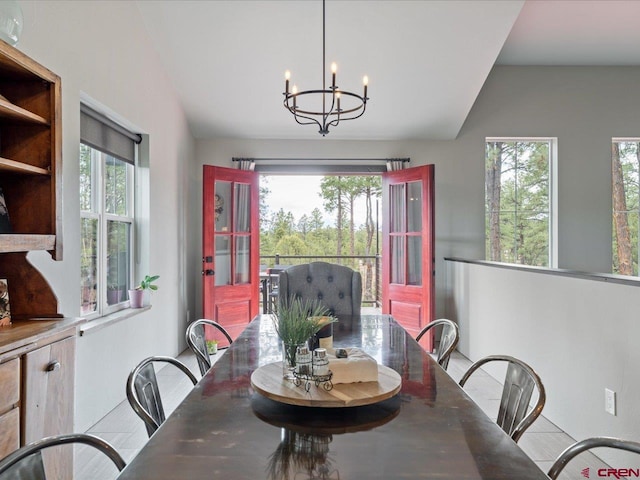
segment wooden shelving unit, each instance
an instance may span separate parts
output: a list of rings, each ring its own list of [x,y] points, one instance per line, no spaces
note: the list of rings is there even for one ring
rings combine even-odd
[[[60,197],[61,189],[61,81],[58,76],[6,43],[0,40],[0,187],[3,191],[13,232],[0,234],[0,277],[8,280],[12,319],[16,321],[33,318],[59,318],[57,300],[48,283],[28,261],[26,255],[29,251],[38,250],[48,251],[55,260],[62,260],[62,217]]]

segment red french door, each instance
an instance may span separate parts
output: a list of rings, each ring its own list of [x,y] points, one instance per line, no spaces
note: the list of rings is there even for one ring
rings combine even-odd
[[[382,311],[392,315],[414,338],[424,326],[433,320],[435,308],[434,253],[434,164],[396,171],[387,172],[382,175],[383,185],[383,232],[382,275]],[[432,340],[430,335],[425,335],[421,343],[427,350],[432,348]]]
[[[204,318],[215,320],[227,329],[234,340],[254,316],[258,314],[259,303],[259,265],[258,176],[255,172],[205,165],[203,172],[203,304]],[[206,331],[206,339],[216,337],[221,347],[228,344],[221,335],[212,331]]]

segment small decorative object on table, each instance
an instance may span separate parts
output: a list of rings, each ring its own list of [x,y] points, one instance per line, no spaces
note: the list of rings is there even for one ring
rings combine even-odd
[[[7,326],[11,325],[11,318],[9,298],[8,288],[8,284],[6,279],[0,279],[0,326]]]
[[[319,320],[328,318],[335,321],[332,317],[324,317],[326,310],[316,301],[303,301],[299,298],[292,297],[280,304],[274,319],[274,324],[276,331],[282,342],[283,362],[283,377],[291,381],[295,380],[296,354],[299,347],[307,346],[308,340],[321,328],[325,325],[327,320]]]
[[[311,365],[304,365],[305,368],[298,368],[303,365],[297,365],[294,374],[294,385],[299,386],[304,385],[307,392],[310,390],[311,383],[314,382],[316,387],[322,386],[326,391],[330,391],[334,387],[331,381],[332,373],[329,369],[329,362],[325,348],[319,348],[313,351],[313,357],[311,361]],[[309,350],[305,346],[306,353]]]

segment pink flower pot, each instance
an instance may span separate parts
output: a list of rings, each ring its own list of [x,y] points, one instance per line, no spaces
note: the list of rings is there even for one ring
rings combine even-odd
[[[133,290],[128,290],[130,305],[131,308],[142,308],[144,299],[144,290],[131,289]]]

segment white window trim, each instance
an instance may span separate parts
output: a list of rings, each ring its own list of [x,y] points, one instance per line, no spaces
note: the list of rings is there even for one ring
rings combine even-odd
[[[546,141],[550,143],[549,156],[549,193],[550,197],[549,202],[549,264],[548,268],[558,268],[558,187],[557,183],[558,171],[558,137],[509,136],[505,137],[494,136],[485,138],[483,153],[485,151],[487,142],[541,142]]]
[[[106,188],[105,162],[107,154],[90,146],[92,150],[92,177],[98,180],[92,187],[91,203],[94,211],[81,210],[80,218],[98,219],[98,243],[97,247],[98,267],[98,288],[96,294],[96,311],[81,316],[89,321],[106,316],[130,307],[128,298],[121,302],[113,305],[107,305],[107,260],[105,251],[107,243],[107,221],[113,220],[130,224],[129,247],[130,256],[129,283],[133,287],[137,262],[136,249],[135,195],[136,173],[138,161],[138,151],[136,147],[136,161],[132,171],[132,177],[127,186],[127,201],[128,211],[126,216],[122,216],[106,213]],[[98,161],[94,161],[94,156],[100,157]]]

